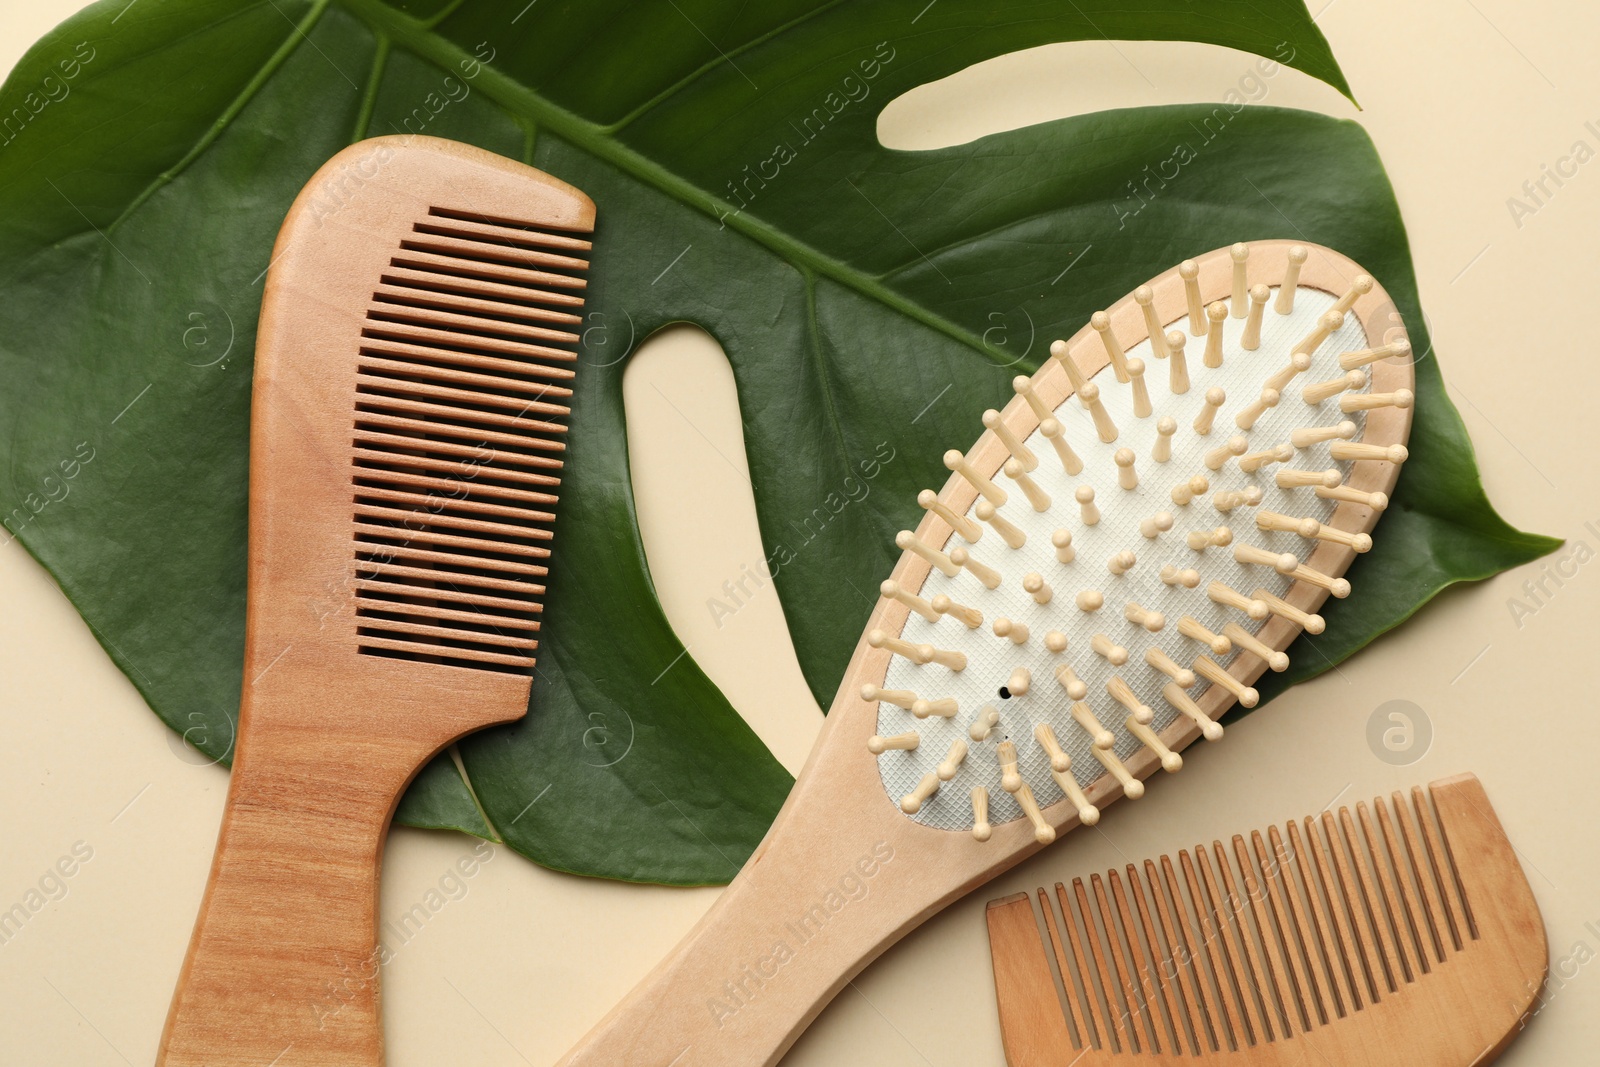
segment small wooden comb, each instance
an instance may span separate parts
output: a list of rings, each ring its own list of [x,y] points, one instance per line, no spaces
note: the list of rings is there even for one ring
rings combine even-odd
[[[322,166],[292,206],[274,248],[260,319],[252,402],[247,635],[238,746],[212,871],[161,1043],[159,1063],[168,1067],[376,1067],[384,1061],[378,990],[377,886],[384,840],[397,799],[420,766],[462,734],[526,714],[561,460],[568,402],[594,205],[583,193],[533,169],[472,147],[426,137],[386,137],[354,144]]]
[[[1541,916],[1513,851],[1477,777],[1465,774],[1412,789],[1410,809],[1401,793],[1364,803],[1296,823],[1232,838],[1230,854],[1221,841],[1160,860],[1116,871],[1054,887],[1058,912],[1042,887],[1037,892],[1045,932],[1026,892],[990,902],[987,913],[1003,1042],[1009,1067],[1049,1067],[1193,1063],[1253,1067],[1282,1067],[1310,1063],[1461,1067],[1492,1062],[1516,1034],[1544,982],[1548,956]]]

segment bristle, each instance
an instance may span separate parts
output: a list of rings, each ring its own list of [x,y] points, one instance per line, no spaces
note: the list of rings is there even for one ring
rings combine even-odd
[[[1169,391],[1175,395],[1187,394],[1191,386],[1184,349],[1185,345],[1185,336],[1182,331],[1174,330],[1165,335],[1169,352]]]
[[[1171,512],[1161,511],[1140,521],[1140,532],[1143,537],[1150,540],[1154,540],[1164,533],[1170,530],[1174,524],[1174,518]]]
[[[1195,475],[1189,480],[1174,487],[1170,493],[1170,497],[1175,506],[1186,507],[1198,496],[1202,495],[1208,491],[1210,486],[1209,479],[1203,475]]]
[[[1279,488],[1286,489],[1301,488],[1311,486],[1325,486],[1330,487],[1340,484],[1344,478],[1342,472],[1335,468],[1318,471],[1288,468],[1277,471],[1274,477],[1275,483]]]
[[[1061,665],[1056,669],[1055,676],[1057,681],[1066,692],[1069,698],[1074,701],[1081,701],[1087,695],[1087,687],[1078,677],[1070,665]]]
[[[1052,770],[1059,772],[1068,770],[1071,765],[1070,757],[1061,746],[1050,724],[1042,722],[1036,725],[1034,732],[1035,738],[1048,755]]]
[[[1234,563],[1252,563],[1257,566],[1269,566],[1280,574],[1294,574],[1294,568],[1299,565],[1299,559],[1289,552],[1270,552],[1259,545],[1240,542],[1234,546]]]
[[[982,786],[977,786],[972,789],[971,798],[973,813],[972,835],[978,842],[987,842],[992,834],[992,828],[988,816],[988,793],[986,788]]]
[[[875,755],[879,755],[889,750],[909,751],[914,750],[919,746],[920,736],[913,731],[887,737],[875,735],[868,740],[868,751]]]
[[[1347,371],[1366,366],[1384,359],[1409,356],[1411,350],[1409,340],[1402,339],[1388,344],[1344,353],[1339,356],[1339,365],[1341,369]]]
[[[1023,397],[1035,416],[1042,421],[1052,417],[1052,411],[1042,400],[1033,386],[1032,379],[1024,375],[1020,375],[1013,378],[1013,389],[1016,394]]]
[[[1255,689],[1236,680],[1222,667],[1204,654],[1196,656],[1191,666],[1197,675],[1229,691],[1244,708],[1253,708],[1259,701],[1259,695]]]
[[[1132,384],[1133,410],[1136,418],[1147,418],[1154,412],[1145,378],[1145,364],[1142,359],[1134,358],[1127,361],[1128,373]]]
[[[1191,568],[1179,568],[1172,564],[1166,564],[1160,569],[1159,576],[1163,583],[1169,586],[1182,586],[1189,589],[1197,588],[1200,578],[1199,572]]]
[[[1308,613],[1264,589],[1258,588],[1251,593],[1253,598],[1265,604],[1272,613],[1294,623],[1312,635],[1321,634],[1325,629],[1325,622],[1320,615]]]
[[[1072,545],[1072,535],[1070,530],[1063,528],[1054,531],[1051,539],[1056,558],[1060,564],[1071,564],[1075,558],[1075,550]]]
[[[1363,389],[1367,382],[1367,374],[1359,369],[1350,371],[1341,377],[1306,386],[1302,390],[1302,397],[1307,405],[1314,406],[1331,397],[1347,391]]]
[[[1178,664],[1165,652],[1158,647],[1152,646],[1146,650],[1145,662],[1154,669],[1166,675],[1182,688],[1186,689],[1195,686],[1197,679],[1193,671]]]
[[[1001,774],[1000,783],[1003,790],[1015,794],[1022,788],[1023,782],[1018,769],[1018,754],[1014,743],[1008,740],[999,743],[996,747],[996,758]]]
[[[1091,749],[1091,753],[1121,786],[1124,796],[1131,800],[1141,798],[1145,791],[1144,783],[1131,775],[1126,766],[1111,750],[1096,747]]]
[[[952,577],[959,573],[960,568],[944,553],[932,548],[918,538],[910,531],[901,531],[896,535],[895,543],[898,548],[915,553],[926,560],[934,567],[947,576]]]
[[[1372,290],[1375,284],[1374,279],[1364,274],[1359,274],[1353,279],[1349,288],[1338,299],[1331,310],[1342,315],[1350,310],[1358,299]]]
[[[1219,581],[1212,581],[1207,587],[1207,597],[1215,602],[1241,611],[1256,621],[1264,620],[1270,612],[1268,606],[1260,600],[1246,597]]]
[[[1221,369],[1224,364],[1223,346],[1224,342],[1223,323],[1228,316],[1228,309],[1225,303],[1219,301],[1211,304],[1205,309],[1209,324],[1206,346],[1202,362],[1207,369]]]
[[[1033,479],[1029,478],[1019,460],[1012,458],[1007,461],[1002,468],[1007,477],[1022,490],[1034,511],[1042,513],[1049,510],[1052,502],[1050,497]]]
[[[1128,661],[1129,655],[1127,649],[1113,641],[1106,634],[1098,633],[1091,638],[1091,649],[1114,667],[1120,667]]]
[[[1294,447],[1286,443],[1271,448],[1249,453],[1238,458],[1239,469],[1246,473],[1254,473],[1271,464],[1289,462],[1294,458]]]
[[[1234,622],[1230,622],[1225,625],[1223,633],[1235,646],[1260,658],[1275,672],[1281,672],[1287,669],[1290,660],[1285,653],[1272,649],[1238,624]]]
[[[1242,506],[1256,507],[1263,499],[1260,487],[1248,486],[1240,490],[1223,490],[1212,496],[1213,505],[1219,513],[1226,514]]]
[[[1100,389],[1094,382],[1089,382],[1077,392],[1083,407],[1089,411],[1096,427],[1097,435],[1102,442],[1109,443],[1117,440],[1118,432],[1109,414],[1100,399]]]
[[[1182,756],[1169,748],[1159,737],[1156,732],[1134,715],[1130,715],[1125,721],[1125,728],[1132,735],[1156,754],[1164,771],[1174,774],[1183,767]]]
[[[1217,412],[1226,400],[1226,392],[1220,387],[1210,387],[1205,394],[1205,405],[1195,419],[1192,426],[1195,433],[1202,436],[1207,435],[1211,432]]]
[[[1289,363],[1266,380],[1263,388],[1281,393],[1285,390],[1296,376],[1308,370],[1313,362],[1309,353],[1297,352],[1291,355]]]
[[[1388,495],[1380,491],[1369,492],[1342,485],[1330,488],[1322,486],[1315,487],[1315,495],[1320,498],[1360,504],[1376,511],[1382,511],[1387,508],[1389,501]]]
[[[1164,324],[1155,309],[1153,290],[1148,286],[1139,286],[1133,293],[1134,302],[1140,307],[1154,358],[1164,360],[1169,358],[1168,339]]]
[[[1239,342],[1242,350],[1253,351],[1259,348],[1261,341],[1261,332],[1265,305],[1270,296],[1270,290],[1265,284],[1258,284],[1249,289],[1250,306],[1247,320]]]
[[[995,635],[1006,639],[1017,645],[1025,644],[1029,640],[1030,632],[1025,624],[1000,616],[993,621],[992,628]]]
[[[1165,625],[1165,617],[1163,613],[1145,608],[1135,602],[1131,601],[1125,605],[1124,615],[1128,622],[1141,627],[1151,633],[1161,632]]]
[[[1106,689],[1109,696],[1128,711],[1133,719],[1141,723],[1148,723],[1154,720],[1153,710],[1141,702],[1126,681],[1119,676],[1114,676],[1106,682]]]
[[[926,719],[930,717],[947,718],[952,718],[959,713],[959,703],[953,698],[941,698],[937,700],[917,700],[910,709],[915,717],[919,719]]]
[[[1133,465],[1138,459],[1130,448],[1118,448],[1117,452],[1110,459],[1117,467],[1117,485],[1128,491],[1139,490],[1139,475],[1134,472]]]
[[[1294,245],[1288,250],[1285,274],[1280,286],[1274,309],[1280,315],[1292,314],[1302,266],[1308,257],[1308,251],[1304,246]]]
[[[1234,319],[1243,319],[1247,317],[1248,287],[1248,271],[1249,245],[1242,243],[1235,243],[1229,250],[1232,263],[1231,314]]]
[[[870,684],[865,684],[859,693],[863,701],[870,702],[876,702],[881,701],[893,704],[903,709],[910,710],[917,698],[916,693],[906,690],[886,690]]]
[[[1129,383],[1131,370],[1127,363],[1124,351],[1111,327],[1109,317],[1104,311],[1098,311],[1091,316],[1090,325],[1099,334],[1116,378],[1121,383]]]
[[[962,453],[956,450],[949,450],[944,454],[943,461],[946,468],[958,474],[995,507],[1003,506],[1009,498],[1005,491],[988,478],[977,471]]]
[[[1055,840],[1056,832],[1044,818],[1030,786],[1024,782],[1014,797],[1033,827],[1035,839],[1041,844],[1049,844]]]
[[[1028,539],[1022,530],[999,513],[998,509],[986,500],[979,500],[974,507],[973,513],[979,520],[989,526],[1013,550],[1022,548]]]
[[[1187,535],[1186,542],[1191,549],[1198,552],[1213,547],[1224,547],[1232,542],[1232,530],[1226,526],[1219,526],[1209,530],[1196,530]]]
[[[1054,418],[1043,420],[1040,427],[1041,435],[1045,437],[1053,447],[1064,470],[1067,474],[1075,476],[1082,472],[1083,463],[1066,440],[1062,424]]]
[[[1276,406],[1281,398],[1281,393],[1276,389],[1268,387],[1262,389],[1257,399],[1240,411],[1235,418],[1235,422],[1239,429],[1247,431],[1253,429],[1254,425],[1266,411]]]
[[[1403,389],[1388,393],[1348,394],[1340,397],[1339,404],[1340,410],[1345,413],[1365,411],[1388,407],[1407,409],[1414,404],[1414,394],[1409,390]]]
[[[1038,468],[1038,459],[1005,424],[998,409],[988,409],[983,414],[981,420],[986,429],[998,437],[1013,459],[1017,461],[1024,472],[1030,472]]]
[[[1330,453],[1333,459],[1340,461],[1375,460],[1399,464],[1405,462],[1409,454],[1406,446],[1398,444],[1386,446],[1347,441],[1335,441],[1330,444]]]
[[[1170,461],[1172,454],[1172,446],[1171,441],[1178,429],[1178,424],[1176,419],[1170,416],[1163,416],[1156,425],[1157,436],[1151,452],[1151,458],[1158,463],[1166,463]]]
[[[1343,312],[1331,310],[1321,316],[1315,329],[1292,348],[1290,352],[1302,352],[1313,355],[1334,331],[1338,330],[1343,322]]]
[[[1224,728],[1210,719],[1193,699],[1188,696],[1177,682],[1170,682],[1163,689],[1163,697],[1176,710],[1191,719],[1199,725],[1206,740],[1215,741],[1223,736]]]
[[[1088,382],[1072,355],[1066,342],[1061,340],[1056,340],[1051,343],[1049,351],[1051,355],[1063,369],[1072,385],[1075,392],[1080,392]],[[1112,338],[1112,344],[1116,339]]]
[[[968,755],[968,746],[962,738],[956,738],[951,743],[944,760],[937,766],[936,773],[941,781],[948,781],[954,778],[960,766]]]
[[[1214,471],[1219,470],[1225,465],[1228,459],[1243,455],[1248,451],[1249,445],[1247,438],[1237,435],[1230,438],[1222,445],[1207,451],[1203,458],[1204,463],[1207,468]]]
[[[1109,749],[1115,744],[1115,738],[1101,723],[1091,707],[1086,701],[1080,699],[1070,706],[1069,713],[1090,738],[1093,745],[1099,749]]]
[[[1001,582],[1001,576],[999,572],[971,556],[970,552],[963,548],[956,548],[951,553],[949,558],[957,567],[970,573],[983,585],[989,589],[997,589]]]
[[[940,786],[940,781],[937,775],[932,772],[923,776],[914,790],[901,799],[900,805],[901,810],[907,814],[914,814],[920,811],[926,801],[937,792]]]
[[[930,490],[921,490],[917,497],[918,505],[926,511],[930,511],[951,526],[956,533],[970,543],[975,543],[981,538],[982,528],[970,518],[956,513],[937,498],[937,494]]]
[[[1319,443],[1335,441],[1347,441],[1355,436],[1357,429],[1354,422],[1346,420],[1329,426],[1307,427],[1294,430],[1290,436],[1290,443],[1297,449],[1304,449]],[[1334,459],[1343,458],[1336,455]]]
[[[892,580],[886,580],[880,584],[880,594],[882,598],[896,601],[905,605],[930,621],[937,621],[939,616],[929,602],[918,596],[907,592]]]
[[[1082,521],[1085,526],[1095,526],[1100,520],[1100,513],[1098,507],[1094,504],[1095,496],[1093,488],[1089,486],[1081,486],[1074,492],[1075,500],[1080,506],[1080,513]]]
[[[982,612],[952,600],[948,595],[941,594],[934,597],[930,603],[933,610],[941,616],[948,615],[954,617],[969,629],[973,629],[981,625],[983,618]]]
[[[1199,266],[1192,260],[1185,260],[1179,266],[1179,273],[1184,282],[1185,296],[1189,322],[1189,332],[1196,338],[1207,334],[1207,321],[1198,282]]]

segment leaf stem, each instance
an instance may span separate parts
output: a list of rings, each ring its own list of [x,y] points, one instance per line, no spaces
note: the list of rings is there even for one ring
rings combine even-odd
[[[874,276],[825,253],[738,209],[610,136],[605,128],[582,118],[492,67],[485,66],[475,81],[479,88],[501,105],[654,188],[772,250],[794,266],[832,280],[974,350],[999,368],[1011,365],[989,349],[976,334],[915,303]],[[423,23],[377,0],[339,0],[340,4],[381,34],[446,70],[473,57],[458,45],[438,37]]]
[[[299,23],[295,24],[292,31],[194,146],[177,162],[156,177],[141,191],[106,229],[107,235],[114,234],[122,223],[131,216],[154,194],[173,180],[204,152],[238,115],[277,70],[308,36],[332,0],[316,0]]]

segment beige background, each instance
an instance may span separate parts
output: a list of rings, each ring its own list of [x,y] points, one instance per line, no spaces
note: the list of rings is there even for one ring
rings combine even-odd
[[[936,918],[856,980],[803,1038],[785,1064],[1000,1065],[982,912],[986,899],[1470,768],[1485,780],[1545,914],[1556,977],[1546,1006],[1503,1063],[1588,1063],[1600,1001],[1600,970],[1581,966],[1600,946],[1594,659],[1600,566],[1571,563],[1560,588],[1518,626],[1507,604],[1545,563],[1445,594],[1400,632],[1247,720],[1134,807],[1119,805],[1098,830],[1079,832]],[[1600,229],[1600,163],[1591,163],[1518,227],[1505,202],[1582,139],[1600,149],[1600,70],[1591,59],[1600,19],[1592,5],[1483,0],[1332,0],[1318,17],[1366,110],[1359,113],[1325,86],[1288,69],[1270,81],[1266,103],[1315,109],[1363,122],[1386,160],[1408,223],[1422,291],[1452,394],[1472,434],[1491,496],[1515,524],[1600,546],[1592,399],[1600,382],[1593,330],[1581,316],[1600,283],[1594,248]],[[95,850],[68,892],[0,950],[0,1058],[11,1064],[150,1064],[201,891],[225,792],[225,772],[183,755],[40,568],[15,545],[0,551],[0,800],[0,907],[15,901],[78,840]],[[718,892],[618,885],[559,876],[504,850],[403,950],[385,975],[391,1064],[546,1065],[577,1039],[699,916]],[[718,629],[704,603],[730,574],[761,561],[730,374],[716,346],[697,331],[681,328],[648,343],[629,366],[627,398],[635,483],[652,571],[674,625],[707,671],[791,769],[798,769],[822,718],[804,686],[771,588]],[[929,147],[1103,106],[1221,99],[1255,61],[1241,53],[1195,45],[1100,43],[1050,47],[995,60],[893,102],[880,126],[895,147]],[[389,846],[381,912],[394,916],[420,899],[473,843],[463,836],[398,829]],[[1365,740],[1368,716],[1389,699],[1411,700],[1433,724],[1432,747],[1409,767],[1380,762]],[[9,0],[0,12],[0,70],[76,4]]]

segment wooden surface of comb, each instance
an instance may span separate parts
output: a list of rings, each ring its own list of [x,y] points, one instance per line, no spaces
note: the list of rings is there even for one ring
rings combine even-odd
[[[301,192],[280,231],[269,267],[256,350],[251,436],[248,609],[243,694],[228,803],[206,894],[163,1037],[160,1062],[168,1067],[243,1065],[374,1067],[383,1061],[378,989],[377,882],[383,843],[397,799],[418,769],[456,737],[526,713],[557,491],[594,206],[581,192],[531,168],[471,147],[431,138],[391,136],[358,143],[328,161]]]
[[[1038,910],[1026,893],[990,902],[987,914],[1003,1042],[1009,1067],[1184,1063],[1277,1067],[1307,1063],[1463,1067],[1492,1061],[1518,1031],[1544,981],[1547,953],[1542,920],[1516,857],[1477,778],[1463,775],[1373,801],[1255,832],[1106,873],[1037,891]]]

